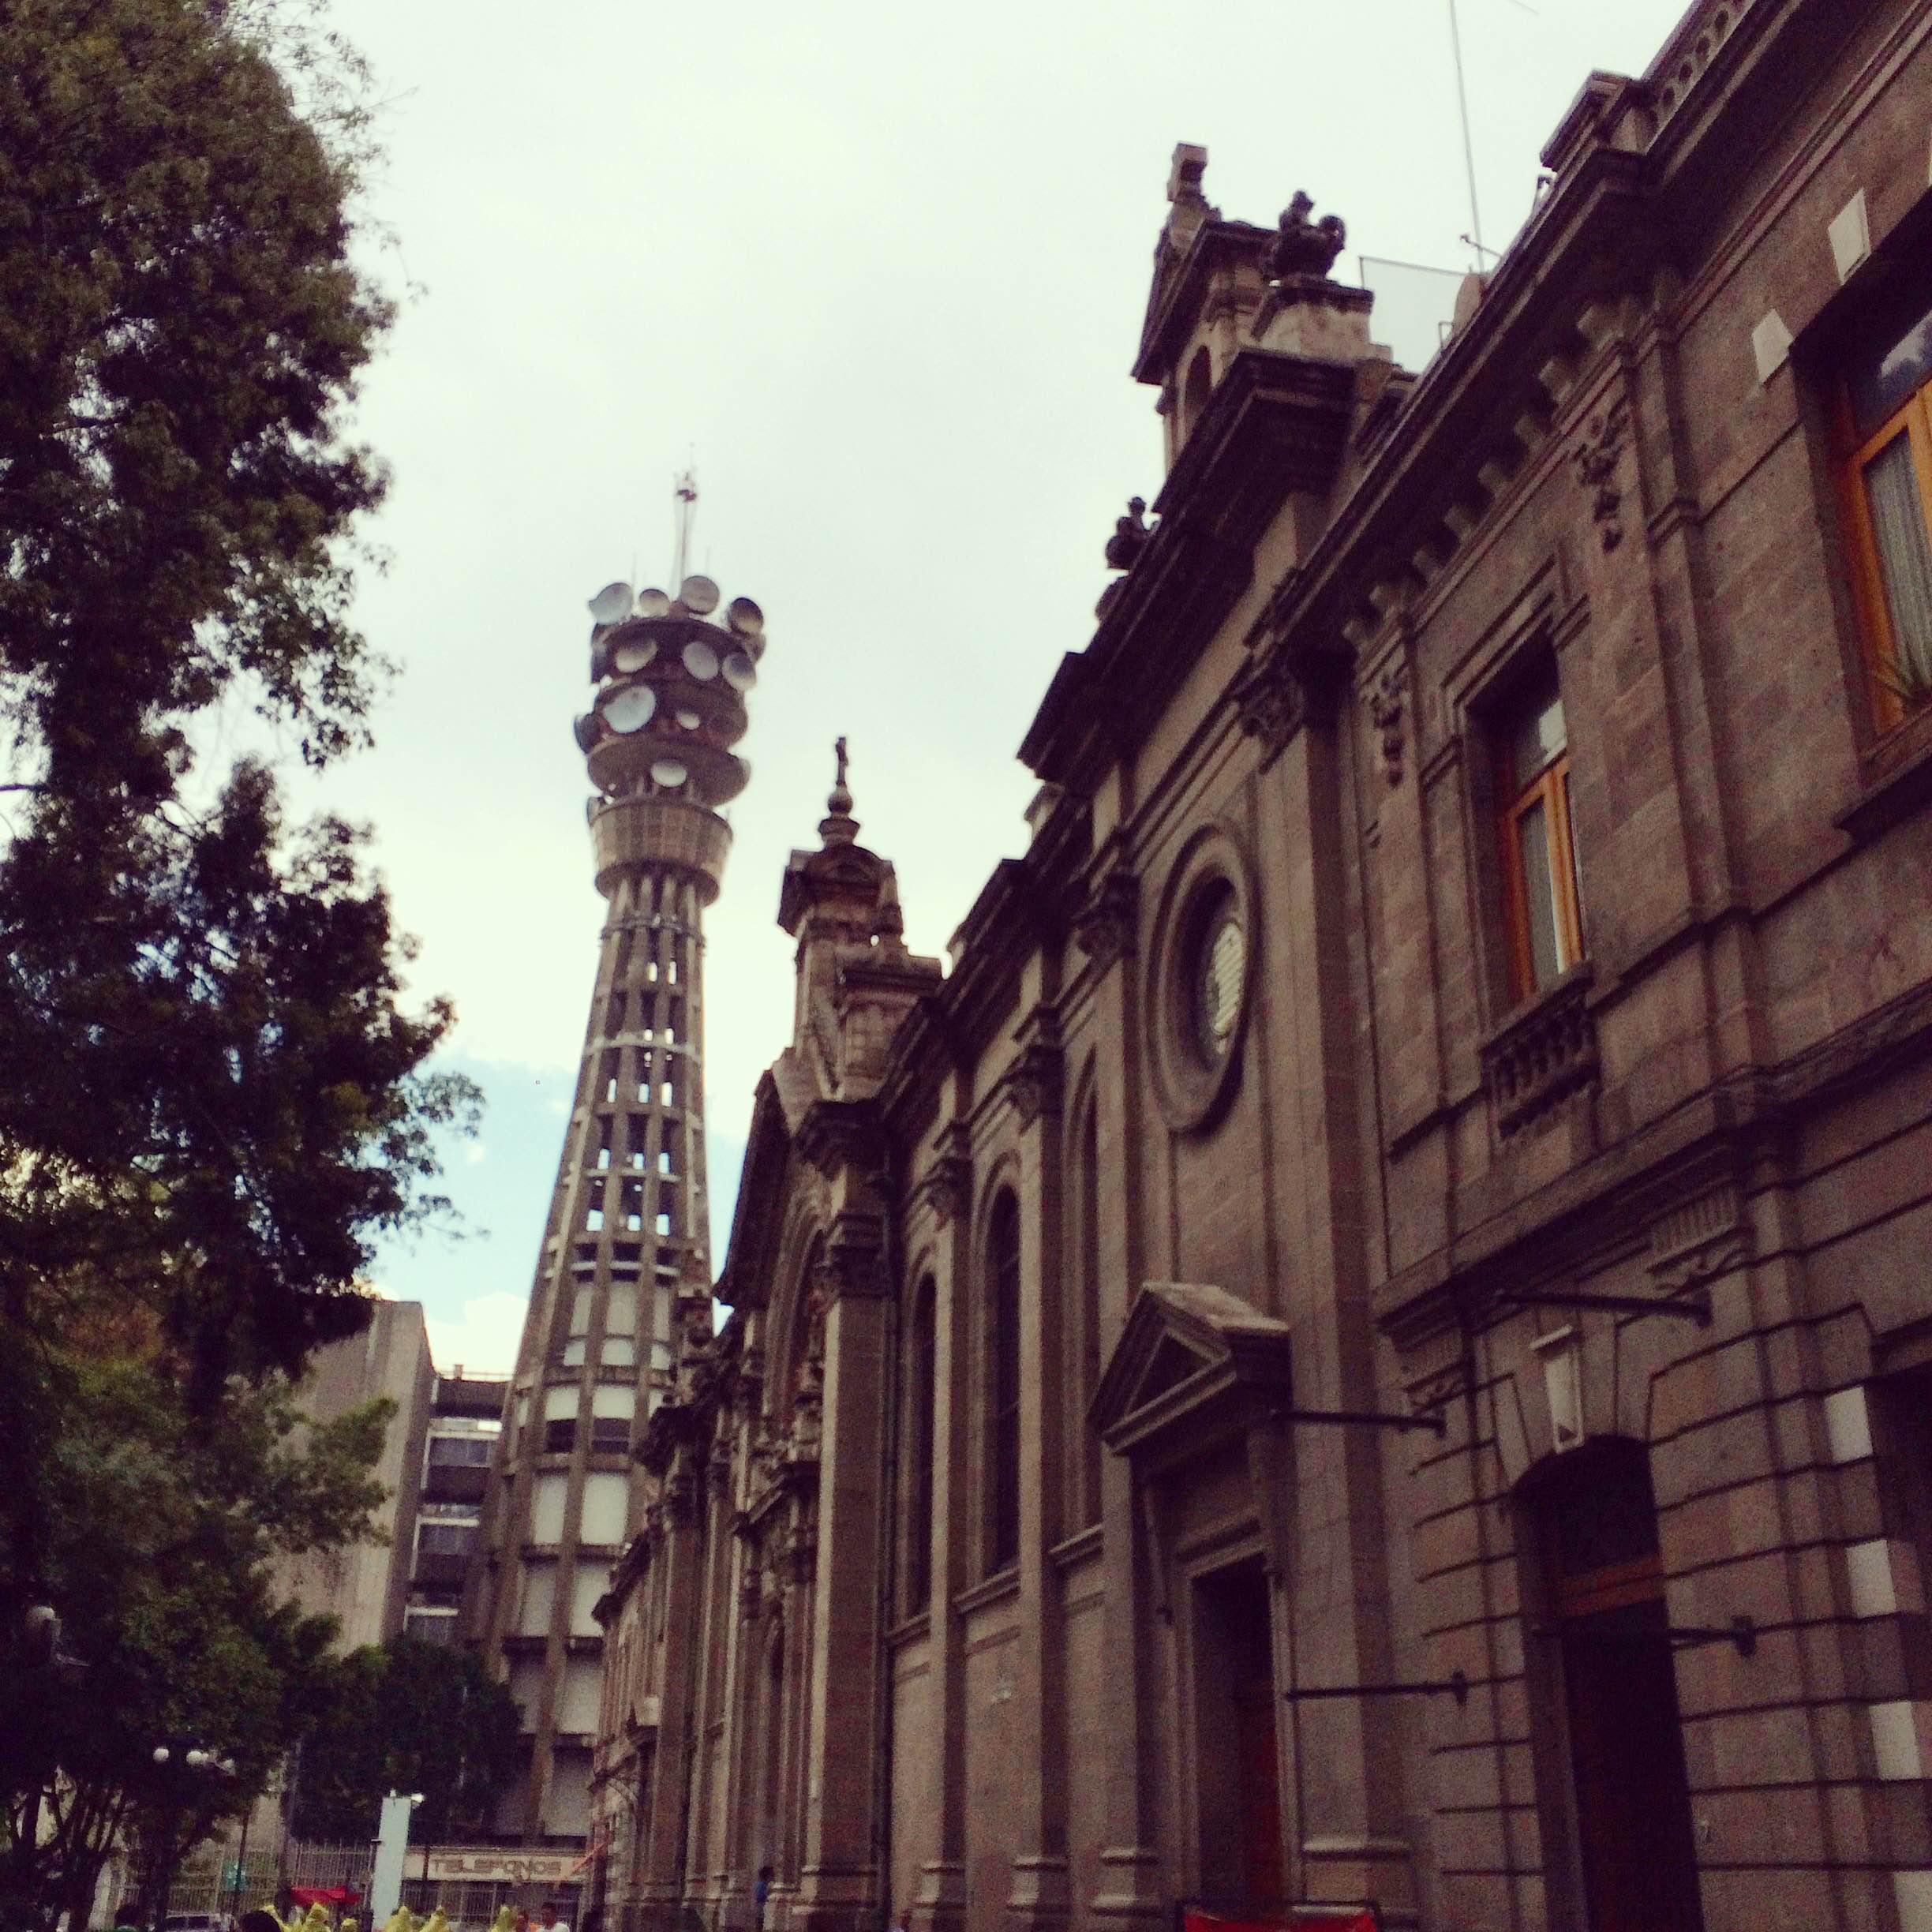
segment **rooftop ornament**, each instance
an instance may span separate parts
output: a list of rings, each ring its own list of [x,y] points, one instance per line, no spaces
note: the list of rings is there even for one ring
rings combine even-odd
[[[1137,496],[1129,499],[1127,514],[1117,519],[1114,532],[1105,546],[1105,560],[1109,569],[1124,571],[1131,569],[1153,534],[1145,520],[1146,501]]]
[[[1314,223],[1309,219],[1315,204],[1309,195],[1298,190],[1279,218],[1278,237],[1270,253],[1267,272],[1275,283],[1301,279],[1328,279],[1346,241],[1346,225],[1340,216],[1331,214]]]
[[[821,822],[818,829],[825,847],[856,843],[859,826],[851,815],[854,799],[847,782],[848,761],[846,739],[841,735],[834,743],[836,767],[834,784],[827,799],[828,817]]]

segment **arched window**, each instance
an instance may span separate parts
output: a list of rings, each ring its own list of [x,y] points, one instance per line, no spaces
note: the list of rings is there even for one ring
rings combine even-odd
[[[1602,1932],[1702,1932],[1697,1863],[1654,1503],[1646,1447],[1629,1439],[1601,1438],[1563,1455],[1540,1473],[1525,1492],[1533,1557],[1548,1635],[1533,1674],[1532,1705],[1544,1714],[1537,1762],[1547,1859],[1556,1882],[1582,1894],[1575,1918]]]
[[[936,1381],[935,1283],[930,1275],[921,1281],[914,1295],[907,1343],[905,1467],[907,1471],[903,1567],[904,1612],[909,1616],[927,1608],[930,1596]]]
[[[784,1367],[767,1389],[766,1399],[774,1426],[782,1431],[792,1424],[801,1395],[815,1403],[822,1382],[825,1300],[818,1281],[825,1249],[822,1236],[812,1240],[797,1282],[783,1337]]]
[[[986,1412],[987,1574],[991,1574],[1016,1562],[1019,1551],[1020,1421],[1020,1247],[1018,1205],[1010,1190],[1002,1190],[989,1216],[987,1260]]]
[[[1095,1104],[1090,1096],[1080,1110],[1074,1138],[1073,1206],[1069,1278],[1073,1295],[1066,1332],[1069,1352],[1068,1440],[1070,1448],[1068,1492],[1069,1531],[1080,1530],[1100,1520],[1100,1442],[1088,1418],[1100,1368],[1098,1131]]]

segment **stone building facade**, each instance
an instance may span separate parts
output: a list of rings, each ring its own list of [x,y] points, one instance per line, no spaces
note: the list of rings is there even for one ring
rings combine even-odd
[[[1923,1580],[1932,1530],[1932,6],[1904,0],[1698,0],[1644,77],[1592,76],[1551,140],[1537,212],[1419,376],[1374,346],[1368,298],[1329,278],[1342,233],[1299,197],[1275,230],[1226,219],[1204,200],[1201,152],[1178,151],[1135,374],[1159,391],[1169,459],[1152,524],[1123,518],[1096,631],[1054,674],[1021,754],[1041,780],[1027,853],[995,870],[940,968],[905,951],[889,866],[860,844],[844,799],[786,873],[781,919],[799,941],[796,1035],[760,1088],[713,1339],[697,1323],[639,1449],[650,1503],[598,1612],[608,1635],[593,1792],[605,1923],[829,1932],[903,1920],[915,1932],[1167,1926],[1189,1899],[1264,1918],[1291,1900],[1376,1903],[1383,1925],[1442,1928],[1932,1927],[1932,1646]]]

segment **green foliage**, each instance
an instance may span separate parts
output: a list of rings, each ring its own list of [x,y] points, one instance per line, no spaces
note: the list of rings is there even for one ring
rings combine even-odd
[[[425,1801],[412,1825],[412,1838],[420,1844],[447,1843],[486,1830],[497,1799],[522,1762],[519,1712],[506,1687],[490,1679],[474,1653],[401,1638],[387,1646],[353,1652],[341,1664],[327,1711],[305,1747],[294,1821],[298,1835],[328,1842],[358,1842],[373,1835],[381,1799],[390,1790],[422,1793]]]
[[[0,13],[0,705],[19,807],[0,852],[0,1311],[25,1322],[52,1281],[77,1270],[111,1279],[161,1310],[204,1405],[229,1374],[294,1370],[309,1347],[355,1331],[366,1317],[353,1286],[373,1234],[433,1211],[432,1133],[474,1109],[474,1089],[418,1070],[451,1024],[446,1005],[406,1015],[387,898],[361,867],[359,835],[335,820],[291,831],[265,766],[243,759],[223,777],[196,769],[197,715],[247,699],[317,762],[361,740],[379,665],[347,620],[352,523],[382,496],[381,474],[342,425],[388,309],[351,259],[349,201],[367,145],[349,78],[309,15],[258,2],[241,32],[222,7],[183,0],[19,0]],[[307,94],[335,103],[324,133],[301,119],[261,33],[290,50]]]
[[[358,379],[389,321],[388,302],[360,264],[355,198],[373,152],[363,71],[312,0],[9,0],[0,9],[0,1795],[12,1832],[0,1854],[0,1924],[21,1927],[78,1905],[102,1846],[125,1830],[167,1852],[256,1788],[313,1712],[329,1631],[273,1601],[271,1558],[339,1546],[366,1521],[375,1415],[303,1432],[286,1394],[312,1350],[367,1323],[361,1277],[377,1236],[436,1213],[435,1135],[474,1117],[474,1089],[423,1070],[452,1016],[401,1005],[406,950],[351,827],[287,822],[265,759],[213,754],[238,729],[319,765],[361,743],[386,667],[348,620],[358,521],[381,500],[385,477],[348,429]],[[212,1795],[152,1760],[156,1743],[186,1740],[235,1759],[235,1783]],[[21,1612],[39,1601],[57,1608],[79,1672],[69,1682],[28,1659]]]
[[[133,1838],[151,1863],[167,1861],[246,1805],[326,1703],[338,1664],[328,1653],[335,1626],[276,1600],[273,1560],[366,1538],[384,1491],[371,1476],[392,1406],[379,1401],[328,1423],[305,1423],[283,1383],[230,1384],[212,1420],[193,1416],[174,1382],[143,1360],[44,1354],[0,1364],[9,1389],[27,1381],[56,1421],[45,1454],[15,1476],[37,1485],[48,1533],[43,1574],[64,1619],[63,1646],[81,1664],[67,1672],[9,1669],[10,1720],[0,1734],[10,1829],[0,1862],[0,1913],[9,1926],[43,1921],[84,1900],[103,1854],[118,1836]],[[233,1779],[184,1765],[190,1744],[234,1760]],[[158,1743],[172,1747],[168,1764],[154,1763]]]

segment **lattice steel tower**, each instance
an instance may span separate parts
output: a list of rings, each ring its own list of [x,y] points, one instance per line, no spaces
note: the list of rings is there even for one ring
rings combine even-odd
[[[590,668],[596,698],[575,728],[595,792],[588,805],[597,887],[609,902],[575,1095],[485,1513],[485,1547],[471,1624],[489,1661],[522,1705],[530,1750],[529,1777],[498,1814],[497,1837],[557,1846],[585,1837],[601,1672],[601,1636],[590,1614],[621,1545],[635,1528],[632,1438],[669,1383],[678,1324],[710,1319],[710,1284],[702,1106],[702,909],[717,897],[732,834],[717,808],[743,789],[749,771],[736,754],[763,642],[763,615],[750,599],[737,599],[715,620],[720,593],[708,578],[690,576],[676,597],[612,584],[593,599]]]

